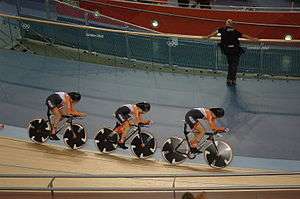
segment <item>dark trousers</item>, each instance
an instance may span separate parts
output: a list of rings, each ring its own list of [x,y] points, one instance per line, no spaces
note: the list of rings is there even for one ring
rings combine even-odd
[[[227,81],[234,81],[235,83],[236,79],[236,76],[239,64],[239,62],[240,54],[234,53],[232,54],[226,54],[228,64],[228,68]]]
[[[178,0],[178,5],[182,7],[189,7],[190,0]]]

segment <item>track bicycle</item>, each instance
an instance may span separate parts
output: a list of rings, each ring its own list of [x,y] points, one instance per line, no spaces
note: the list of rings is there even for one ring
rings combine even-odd
[[[222,140],[216,139],[222,136],[223,132],[206,132],[199,144],[198,151],[197,153],[191,153],[191,146],[188,134],[193,132],[187,130],[187,125],[188,124],[184,123],[184,132],[185,138],[175,137],[170,138],[165,141],[162,147],[162,156],[168,163],[173,164],[179,164],[183,162],[188,158],[191,159],[195,159],[197,155],[203,153],[204,158],[209,166],[216,168],[224,168],[228,166],[231,162],[233,158],[232,150],[229,144]]]
[[[155,153],[156,149],[156,143],[155,139],[151,133],[144,130],[143,127],[146,127],[146,125],[140,124],[136,125],[131,125],[131,129],[129,130],[127,138],[125,139],[125,143],[130,141],[130,147],[133,154],[139,158],[144,159],[149,157]],[[94,139],[97,146],[100,152],[105,153],[109,153],[115,151],[118,147],[118,143],[120,139],[120,135],[116,132],[113,130],[109,128],[103,128],[98,131],[98,132]]]
[[[87,141],[87,133],[85,129],[81,124],[75,123],[72,121],[75,119],[80,119],[81,117],[73,115],[64,115],[62,120],[57,131],[57,133],[59,133],[63,132],[63,140],[66,145],[72,149],[78,149],[82,147]],[[28,130],[29,136],[32,141],[36,143],[43,143],[47,141],[52,131],[52,124],[51,120],[52,116],[49,110],[48,109],[47,116],[47,120],[46,120],[42,118],[38,119],[35,119],[29,122]]]

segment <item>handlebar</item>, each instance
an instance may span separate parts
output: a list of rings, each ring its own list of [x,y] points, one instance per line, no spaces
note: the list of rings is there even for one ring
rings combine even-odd
[[[218,134],[228,133],[230,130],[227,128],[226,127],[224,131],[218,131],[220,130],[210,132],[206,132],[205,135],[211,136],[220,135]]]
[[[64,115],[62,116],[63,118],[72,119],[74,118],[79,119],[83,118],[85,116],[74,115],[70,114],[68,115]]]
[[[138,123],[140,124],[135,125],[137,124],[130,125],[132,126],[140,128],[141,127],[147,127],[151,126],[143,123]]]

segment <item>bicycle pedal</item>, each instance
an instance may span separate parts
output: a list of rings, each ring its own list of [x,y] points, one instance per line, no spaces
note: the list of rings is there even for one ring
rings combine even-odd
[[[189,152],[187,155],[189,159],[195,159],[196,158],[196,154]]]
[[[60,140],[59,136],[58,138],[57,135],[50,135],[50,140],[56,140],[54,141]]]
[[[195,148],[191,147],[190,152],[193,154],[198,154],[203,152],[201,151],[197,148]]]
[[[121,148],[126,150],[127,149],[129,148],[124,144],[126,143],[118,143],[118,146]]]

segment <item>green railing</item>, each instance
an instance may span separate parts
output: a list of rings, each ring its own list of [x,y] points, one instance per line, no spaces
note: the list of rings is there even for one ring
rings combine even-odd
[[[81,10],[81,12],[86,12],[84,20],[74,17],[63,16],[58,13],[49,13],[45,16],[57,16],[56,21],[49,21],[40,18],[36,19],[27,16],[19,17],[14,17],[7,15],[1,15],[1,21],[6,23],[10,30],[6,31],[2,28],[0,33],[0,40],[8,41],[1,34],[4,31],[8,39],[13,40],[17,37],[19,41],[26,41],[26,47],[37,53],[47,55],[51,55],[56,54],[50,51],[62,51],[66,54],[66,49],[73,52],[71,58],[82,61],[90,61],[94,62],[95,58],[85,58],[82,52],[95,55],[99,57],[104,56],[108,56],[112,59],[124,59],[134,62],[143,62],[144,65],[162,65],[159,67],[178,67],[195,69],[206,69],[214,71],[227,71],[226,57],[221,52],[217,45],[218,41],[214,40],[204,40],[199,37],[187,37],[176,35],[170,35],[141,32],[126,31],[123,26],[116,30],[119,25],[114,25],[115,29],[109,29],[99,28],[88,26],[95,23],[93,14]],[[239,72],[249,74],[269,75],[280,76],[300,76],[300,43],[294,42],[289,43],[285,42],[275,42],[262,41],[264,42],[250,43],[242,42],[242,46],[247,52],[241,56]],[[33,48],[32,41],[40,41],[40,45],[45,44],[52,47],[51,49],[44,45],[38,49],[36,42]],[[54,11],[53,6],[51,2],[51,9],[44,9]],[[19,32],[20,36],[16,36],[14,32]],[[64,56],[69,59],[71,56]],[[114,65],[115,62],[110,63]]]

